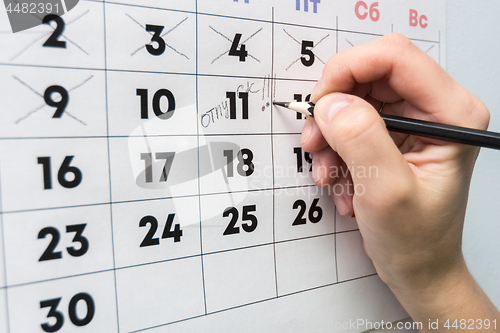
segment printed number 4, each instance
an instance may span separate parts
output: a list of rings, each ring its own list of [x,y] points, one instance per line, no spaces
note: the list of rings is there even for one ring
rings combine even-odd
[[[244,62],[245,61],[247,56],[248,56],[248,52],[246,51],[246,47],[243,43],[238,51],[238,48],[242,34],[238,33],[235,36],[230,49],[229,54],[231,56],[238,56],[240,62]]]

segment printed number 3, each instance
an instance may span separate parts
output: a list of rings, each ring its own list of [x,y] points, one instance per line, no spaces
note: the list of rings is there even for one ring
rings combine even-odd
[[[147,44],[146,47],[147,51],[152,55],[157,56],[161,55],[165,51],[166,45],[165,41],[163,39],[160,35],[164,28],[165,27],[161,26],[147,24],[146,27],[146,31],[155,33],[152,35],[151,42],[155,42],[158,43],[158,47],[154,48],[151,44]]]

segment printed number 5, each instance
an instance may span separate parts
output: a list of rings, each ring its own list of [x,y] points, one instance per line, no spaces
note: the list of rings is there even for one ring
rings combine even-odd
[[[301,52],[303,56],[301,57],[301,61],[304,66],[309,67],[313,65],[315,60],[315,58],[314,54],[311,49],[314,45],[313,41],[304,41],[306,40],[302,41],[302,47]],[[308,55],[308,58],[304,57]]]

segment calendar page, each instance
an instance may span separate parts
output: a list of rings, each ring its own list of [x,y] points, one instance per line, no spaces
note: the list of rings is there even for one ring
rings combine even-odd
[[[301,148],[300,138],[305,116],[272,106],[272,101],[307,101],[326,62],[333,54],[393,32],[401,32],[443,66],[445,58],[445,1],[407,0],[171,0],[73,1],[55,0],[65,11],[49,13],[47,4],[33,14],[44,23],[13,34],[8,15],[32,10],[28,1],[6,1],[0,12],[0,308],[0,333],[61,332],[357,332],[409,317],[379,277],[365,252],[355,218],[339,216],[327,190],[316,186],[311,175],[311,156]]]

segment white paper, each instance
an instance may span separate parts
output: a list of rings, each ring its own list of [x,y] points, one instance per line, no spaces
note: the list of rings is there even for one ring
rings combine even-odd
[[[370,327],[349,325],[352,321],[391,322],[409,317],[380,279],[364,251],[356,220],[339,216],[327,193],[315,185],[310,172],[310,156],[299,146],[304,117],[271,106],[272,101],[307,100],[327,60],[335,53],[394,32],[403,33],[441,65],[445,65],[445,1],[272,0],[106,1],[82,1],[62,18],[66,26],[57,39],[66,43],[66,48],[42,46],[55,29],[55,22],[12,34],[5,11],[0,10],[0,199],[0,333],[57,331],[66,332],[362,332]]]

